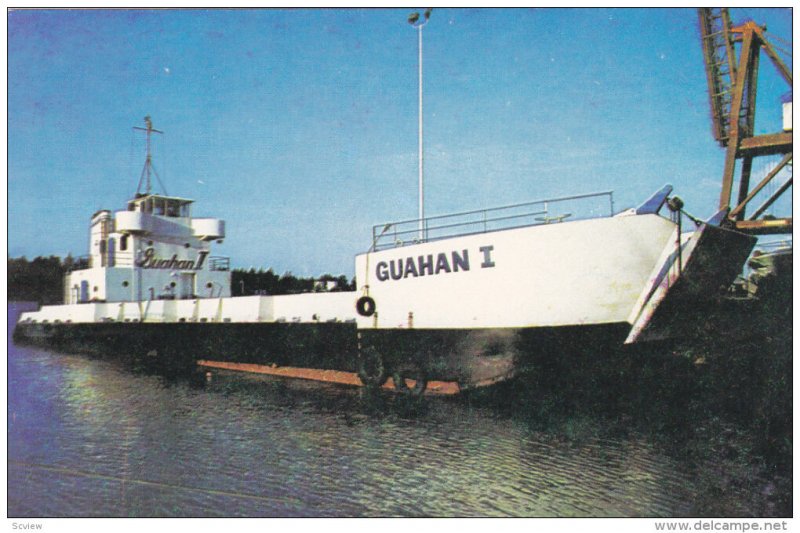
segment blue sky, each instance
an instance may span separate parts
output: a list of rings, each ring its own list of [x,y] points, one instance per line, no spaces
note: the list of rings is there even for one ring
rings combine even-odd
[[[154,164],[169,194],[196,199],[194,214],[226,219],[228,238],[214,250],[239,267],[270,267],[300,275],[353,274],[353,256],[370,246],[372,224],[417,217],[417,33],[405,21],[411,9],[373,10],[324,10],[12,11],[8,13],[8,251],[10,256],[87,254],[89,217],[100,208],[119,210],[136,189],[144,160],[144,138],[133,130],[148,114],[165,135],[155,139]],[[696,11],[692,9],[436,9],[424,31],[425,79],[426,214],[432,215],[613,188],[617,207],[633,206],[669,181],[692,214],[709,217],[718,205],[724,152],[712,138]],[[759,83],[758,133],[780,131],[782,83],[764,56]],[[770,34],[791,40],[791,9],[732,9],[734,22],[750,19],[767,24]]]

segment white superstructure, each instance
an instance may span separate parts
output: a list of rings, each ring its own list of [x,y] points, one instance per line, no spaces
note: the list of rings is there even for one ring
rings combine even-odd
[[[149,115],[144,120],[146,128],[133,128],[146,132],[147,155],[137,191],[133,198],[127,202],[126,208],[113,214],[107,210],[100,210],[92,216],[90,226],[89,256],[78,260],[65,278],[64,304],[78,304],[92,302],[138,302],[160,300],[193,299],[200,297],[230,297],[231,276],[228,257],[211,256],[211,242],[221,243],[225,236],[225,224],[223,220],[212,218],[193,218],[191,211],[192,200],[151,192],[151,174],[155,174],[150,150],[152,133],[164,133],[153,128]],[[146,177],[145,189],[141,190]]]
[[[230,297],[230,274],[228,257],[211,256],[211,242],[221,242],[225,235],[225,225],[223,220],[211,218],[191,218],[191,200],[156,194],[138,194],[126,204],[128,209],[113,213],[103,209],[92,216],[90,227],[90,254],[85,261],[79,261],[78,268],[66,275],[64,303],[144,301],[166,299],[189,299],[199,297]]]
[[[138,190],[121,211],[100,210],[91,216],[89,236],[89,255],[73,260],[65,277],[63,305],[51,305],[21,315],[20,324],[150,323],[267,323],[312,324],[355,321],[354,295],[347,292],[327,292],[331,287],[319,288],[324,292],[269,296],[261,295],[232,297],[230,262],[228,257],[212,255],[212,245],[222,243],[225,236],[225,221],[217,218],[197,218],[192,216],[193,200],[152,192],[150,176],[153,172],[150,150],[150,135],[161,132],[153,128],[150,119],[145,117],[146,128],[134,128],[147,132],[147,157]]]

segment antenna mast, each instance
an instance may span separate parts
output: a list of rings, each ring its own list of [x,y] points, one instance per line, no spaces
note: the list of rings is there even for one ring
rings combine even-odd
[[[134,130],[146,131],[146,160],[137,188],[137,195],[141,195],[142,182],[146,176],[146,184],[145,195],[149,195],[151,191],[151,172],[156,175],[156,177],[163,190],[164,194],[168,194],[152,164],[151,143],[151,135],[153,132],[163,134],[163,131],[153,129],[151,118],[149,115],[144,118],[146,128],[137,127],[133,127]]]

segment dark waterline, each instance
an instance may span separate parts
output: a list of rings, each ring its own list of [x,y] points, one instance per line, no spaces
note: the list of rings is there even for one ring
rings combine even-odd
[[[170,380],[110,361],[8,345],[8,517],[20,517],[407,516],[635,516],[664,517],[714,515],[759,516],[770,513],[764,490],[769,481],[752,477],[745,488],[735,479],[728,485],[724,474],[730,465],[722,458],[716,462],[687,460],[679,442],[665,446],[662,439],[643,432],[610,430],[605,419],[577,415],[542,418],[540,404],[527,411],[464,399],[430,398],[420,405],[403,403],[390,394],[365,399],[360,389],[237,374],[218,374],[203,388],[184,380]],[[9,304],[9,338],[19,307]]]

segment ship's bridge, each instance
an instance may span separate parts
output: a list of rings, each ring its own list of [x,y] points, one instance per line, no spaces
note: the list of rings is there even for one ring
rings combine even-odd
[[[133,199],[128,202],[127,207],[128,211],[140,212],[159,216],[191,218],[191,206],[193,200],[188,199],[151,194],[138,194]]]
[[[224,220],[212,218],[191,218],[191,206],[193,200],[183,198],[152,194],[138,194],[127,203],[127,211],[117,211],[115,218],[116,230],[121,233],[140,234],[154,234],[178,236],[185,236],[192,235],[204,241],[210,241],[225,238]]]

